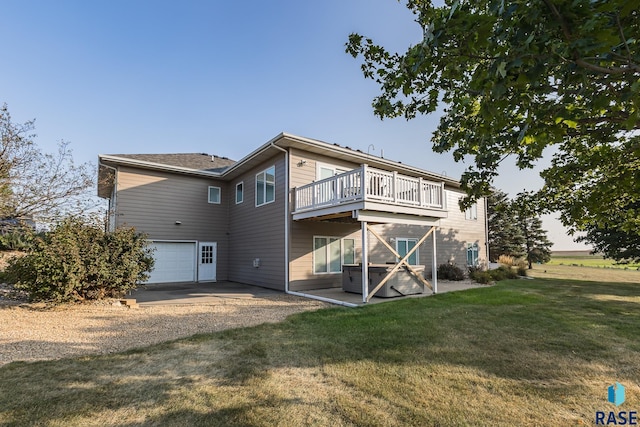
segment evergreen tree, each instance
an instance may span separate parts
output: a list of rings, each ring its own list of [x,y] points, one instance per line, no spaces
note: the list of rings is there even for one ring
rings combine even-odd
[[[551,249],[552,243],[547,239],[546,232],[542,227],[542,222],[538,215],[537,205],[532,193],[524,192],[518,194],[511,204],[511,209],[514,215],[515,221],[523,234],[526,257],[528,264],[528,268],[531,269],[534,262],[547,263],[551,258]]]
[[[496,262],[501,255],[508,255],[517,258],[523,257],[525,254],[524,248],[525,244],[524,237],[521,229],[516,222],[511,207],[511,203],[506,193],[495,189],[487,199],[489,254],[490,262]]]

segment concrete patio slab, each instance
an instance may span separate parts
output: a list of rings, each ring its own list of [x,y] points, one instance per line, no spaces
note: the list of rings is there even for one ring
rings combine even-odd
[[[140,286],[137,290],[133,291],[128,298],[134,298],[140,306],[180,304],[204,304],[219,303],[221,298],[248,299],[283,295],[282,292],[260,287],[231,282],[221,281],[222,282],[204,283],[180,283],[152,284]]]
[[[232,282],[223,281],[212,283],[175,283],[143,285],[126,297],[134,299],[141,306],[196,304],[218,304],[224,298],[246,299],[283,296],[283,292],[260,287]],[[293,294],[349,306],[356,306],[365,305],[360,294],[344,292],[341,287],[324,289],[310,290]],[[486,286],[468,281],[457,282],[439,281],[438,286],[438,293],[442,293]],[[402,297],[387,298],[373,297],[368,304],[381,303],[406,298],[424,297],[432,295],[431,290],[422,294],[410,295]]]
[[[419,298],[434,295],[431,291],[427,289],[424,293],[388,298],[374,297],[367,303],[363,303],[361,294],[352,293],[343,291],[341,287],[329,288],[305,291],[301,293],[311,298],[315,297],[319,297],[325,300],[333,300],[351,305],[361,306],[363,305],[380,303],[392,301],[408,298]],[[444,293],[488,286],[469,281],[438,281],[438,293]]]

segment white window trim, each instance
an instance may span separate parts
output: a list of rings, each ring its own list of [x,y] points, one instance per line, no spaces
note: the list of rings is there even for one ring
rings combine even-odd
[[[338,236],[334,236],[314,235],[312,241],[312,271],[314,275],[336,275],[342,273],[342,266],[345,265],[344,258],[344,240],[353,240],[354,244],[354,264],[357,260],[356,253],[355,239],[351,238],[342,238]],[[330,239],[337,239],[340,243],[340,261],[341,265],[340,271],[336,272],[334,271],[316,272],[315,269],[316,264],[315,259],[315,241],[317,238]],[[329,245],[327,245],[326,260],[328,267],[330,264],[330,254],[328,250]]]
[[[469,266],[477,266],[479,263],[479,252],[480,252],[478,243],[468,243],[467,246],[466,259],[468,267]],[[469,264],[469,253],[470,249],[472,252],[472,259],[475,258],[475,262],[473,264]],[[473,253],[475,253],[475,257],[474,258]]]
[[[236,189],[235,198],[236,204],[239,204],[243,203],[244,199],[244,182],[242,181],[236,184]],[[242,186],[242,192],[241,196],[242,196],[240,200],[238,200],[238,186]]]
[[[478,208],[477,203],[474,203],[468,208],[464,211],[465,216],[465,220],[477,221],[478,217]]]
[[[221,188],[216,186],[208,186],[208,193],[207,191],[208,199],[208,203],[211,204],[220,204],[221,202]],[[212,201],[211,198],[211,189],[214,188],[218,190],[218,201]]]
[[[419,248],[417,244],[419,240],[416,238],[398,237],[394,240],[396,240],[395,248],[396,252],[400,253],[398,246],[399,241],[406,241],[407,243],[410,241],[416,242],[415,243],[417,247],[415,251],[414,252],[416,259],[416,264],[410,264],[409,260],[411,257],[408,258],[407,261],[410,265],[420,265]],[[408,247],[408,243],[407,246],[407,252],[409,251]],[[401,261],[397,258],[397,262]]]
[[[276,177],[275,179],[276,170],[275,165],[271,165],[273,166],[268,167],[255,175],[255,206],[258,207],[266,205],[275,202],[276,196]],[[266,201],[266,173],[268,170],[273,168],[274,174],[273,172],[274,179],[274,183],[273,181],[274,189],[273,200],[269,201]],[[265,174],[265,185],[264,202],[258,205],[258,175]]]
[[[333,172],[334,176],[337,175],[348,172],[350,170],[354,169],[356,168],[348,169],[344,167],[338,166],[332,164],[316,162],[316,180],[322,180],[320,172],[322,168],[327,169],[331,169]]]

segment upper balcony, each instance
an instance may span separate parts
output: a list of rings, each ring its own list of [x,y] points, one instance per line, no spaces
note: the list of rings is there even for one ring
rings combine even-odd
[[[295,209],[293,213],[293,220],[316,218],[345,216],[353,211],[361,210],[442,218],[447,216],[444,183],[433,182],[420,178],[416,178],[373,168],[363,165],[362,167],[300,187],[295,188]]]

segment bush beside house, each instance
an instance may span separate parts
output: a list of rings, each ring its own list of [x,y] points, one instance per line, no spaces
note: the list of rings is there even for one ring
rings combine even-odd
[[[122,297],[129,291],[135,288],[138,283],[147,279],[154,263],[152,252],[145,235],[138,233],[133,228],[120,228],[113,232],[105,232],[103,228],[93,221],[76,217],[70,217],[62,221],[51,231],[34,237],[32,246],[25,256],[11,259],[5,272],[5,279],[17,288],[28,292],[31,300],[57,303]]]

